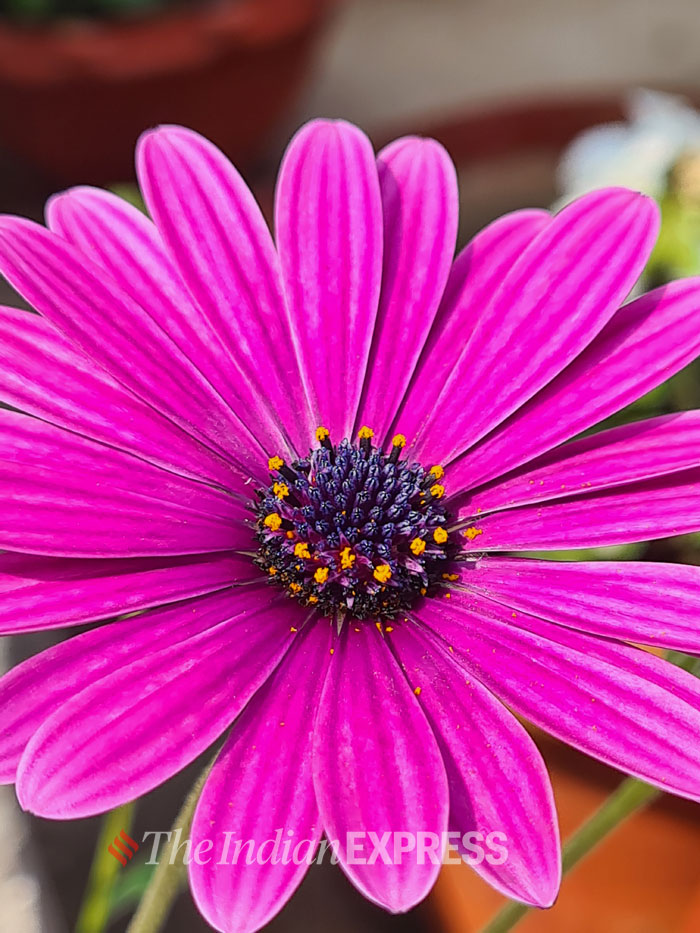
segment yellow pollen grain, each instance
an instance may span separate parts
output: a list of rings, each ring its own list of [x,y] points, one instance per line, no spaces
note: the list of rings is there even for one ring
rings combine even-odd
[[[286,533],[286,537],[291,540],[292,539],[294,538],[294,532],[291,530],[287,530]]]
[[[301,591],[302,587],[299,583],[294,582],[289,585],[289,589],[295,594]]]
[[[317,583],[322,584],[326,582],[328,578],[329,574],[329,567],[320,567],[316,569],[314,575],[314,579]]]
[[[430,488],[430,492],[433,497],[439,499],[443,497],[445,491],[445,487],[438,483],[434,483]]]
[[[445,472],[443,467],[439,465],[433,465],[430,470],[429,473],[433,476],[438,480],[439,480],[443,477]]]
[[[277,568],[271,566],[268,570],[269,575],[272,576],[276,575],[278,572]]]
[[[330,654],[333,655],[335,650],[336,649],[332,648],[330,650]]]
[[[361,427],[358,433],[358,437],[361,439],[371,439],[374,435],[374,431],[370,427],[366,426]]]
[[[433,536],[434,540],[437,544],[444,544],[448,538],[448,533],[443,527],[439,527],[434,530]]]
[[[293,627],[290,627],[290,632],[295,633],[298,631],[297,628]]]
[[[393,631],[393,627],[392,626],[388,626],[385,628],[385,632],[389,633]]]
[[[396,434],[392,439],[392,446],[402,448],[406,446],[407,441],[405,435],[401,434]]]
[[[281,517],[276,513],[270,513],[265,517],[264,521],[264,525],[273,531],[278,531],[282,523]]]
[[[310,553],[308,545],[306,542],[298,542],[294,548],[294,556],[299,558],[303,558],[310,559]]]
[[[380,622],[376,622],[375,624],[377,628],[377,630],[381,632],[382,631]]]
[[[416,556],[420,556],[425,550],[426,544],[425,540],[419,537],[416,537],[411,541],[409,546],[412,553]]]
[[[318,597],[314,596],[315,595],[310,595],[308,598],[308,602],[312,604],[314,604],[318,603]]]
[[[416,696],[418,696],[421,694],[422,690],[423,689],[419,686],[417,686],[413,691]]]
[[[318,426],[315,433],[316,440],[320,442],[329,437],[330,433],[328,429],[324,426]]]
[[[349,546],[340,551],[341,569],[350,569],[356,561],[356,556],[352,552]]]
[[[289,494],[289,489],[286,483],[275,482],[273,485],[273,492],[277,498],[281,499],[287,497]]]
[[[425,596],[427,591],[425,587],[421,587],[420,591],[421,595]]]
[[[392,574],[389,565],[385,564],[382,564],[375,567],[373,573],[374,578],[381,583],[386,583],[391,578]]]
[[[483,533],[482,529],[473,526],[468,528],[464,531],[464,535],[469,541],[473,541],[477,537]]]
[[[452,582],[459,580],[459,574],[453,573],[446,573],[442,575],[442,579]]]
[[[278,456],[274,456],[268,459],[268,469],[271,471],[278,471],[284,464],[284,460]]]

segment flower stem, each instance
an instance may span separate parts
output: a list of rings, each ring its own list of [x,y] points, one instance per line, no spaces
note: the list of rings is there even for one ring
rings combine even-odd
[[[138,907],[127,929],[127,933],[157,933],[166,921],[172,906],[186,878],[187,868],[181,855],[173,852],[178,837],[182,843],[188,839],[195,809],[204,784],[213,762],[203,772],[191,790],[173,824],[169,840],[163,850],[150,882]],[[176,832],[177,828],[181,830],[179,837]]]
[[[624,821],[650,803],[662,793],[659,789],[633,778],[627,778],[619,786],[588,819],[568,841],[563,848],[562,861],[563,875],[569,871],[588,854],[613,830]],[[482,933],[508,933],[532,908],[519,902],[511,901],[504,906],[482,930]]]
[[[88,879],[86,891],[75,928],[76,933],[101,933],[106,928],[109,919],[112,891],[120,869],[119,861],[108,852],[108,848],[120,831],[130,832],[135,804],[130,803],[116,808],[105,815],[98,838]]]

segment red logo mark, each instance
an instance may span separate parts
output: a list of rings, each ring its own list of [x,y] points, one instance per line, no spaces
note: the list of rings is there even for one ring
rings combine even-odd
[[[109,844],[108,852],[118,859],[122,865],[126,865],[128,860],[132,859],[134,853],[139,849],[139,845],[127,835],[125,831],[121,830],[118,837],[115,837],[113,844]]]

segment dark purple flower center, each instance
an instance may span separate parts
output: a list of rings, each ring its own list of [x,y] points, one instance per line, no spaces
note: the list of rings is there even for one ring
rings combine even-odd
[[[271,458],[268,464],[273,482],[265,489],[257,490],[256,529],[259,546],[256,563],[269,574],[271,583],[284,587],[290,595],[340,624],[345,617],[380,620],[393,618],[444,578],[456,551],[447,531],[449,514],[441,502],[444,492],[442,467],[436,466],[427,471],[421,465],[399,459],[406,440],[401,434],[394,437],[389,455],[373,446],[371,429],[362,428],[356,445],[345,439],[334,447],[325,428],[317,429],[318,447],[310,451],[308,457],[286,465],[279,456]]]

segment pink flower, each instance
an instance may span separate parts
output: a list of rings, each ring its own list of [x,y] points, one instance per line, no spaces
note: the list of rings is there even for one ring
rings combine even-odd
[[[170,126],[146,133],[137,149],[141,187],[154,223],[111,194],[81,187],[50,200],[45,228],[17,217],[0,219],[0,270],[42,316],[3,308],[0,332],[3,396],[0,483],[0,584],[3,632],[59,628],[140,613],[80,634],[19,665],[4,680],[0,771],[27,810],[50,818],[80,817],[105,811],[162,783],[233,727],[202,793],[193,828],[193,843],[229,832],[263,842],[282,826],[298,840],[339,839],[343,869],[365,896],[393,911],[405,910],[427,895],[440,868],[428,858],[358,864],[343,846],[349,832],[504,832],[509,857],[475,866],[495,888],[531,904],[551,905],[560,883],[559,843],[551,787],[538,749],[507,707],[581,750],[683,797],[700,798],[700,686],[694,678],[629,642],[700,652],[700,568],[660,564],[553,562],[498,554],[632,542],[700,529],[700,411],[669,415],[563,444],[681,370],[700,350],[700,281],[680,281],[620,307],[644,267],[657,233],[657,210],[649,199],[619,188],[589,194],[553,217],[539,210],[515,211],[484,229],[453,262],[458,204],[454,166],[433,140],[400,139],[375,157],[365,135],[345,123],[314,122],[297,133],[284,158],[276,194],[276,247],[249,190],[221,153],[193,132]],[[300,882],[307,864],[193,864],[190,881],[201,912],[220,931],[256,930],[279,910]]]

